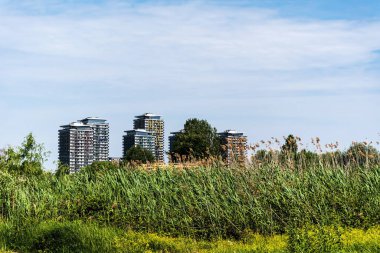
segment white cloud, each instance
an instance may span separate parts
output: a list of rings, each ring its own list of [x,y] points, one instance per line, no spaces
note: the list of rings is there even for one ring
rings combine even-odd
[[[151,65],[161,62],[165,65],[186,61],[186,65],[193,64],[192,60],[223,67],[244,67],[249,70],[290,70],[308,68],[341,67],[368,62],[376,56],[372,51],[380,49],[380,22],[376,23],[333,21],[300,21],[282,19],[267,11],[255,9],[229,9],[205,7],[199,4],[189,5],[148,7],[143,5],[132,9],[121,10],[113,9],[113,4],[106,10],[98,10],[92,15],[82,17],[63,13],[59,15],[48,16],[2,16],[0,29],[1,47],[26,53],[46,55],[58,57],[71,57],[129,64],[133,61]]]

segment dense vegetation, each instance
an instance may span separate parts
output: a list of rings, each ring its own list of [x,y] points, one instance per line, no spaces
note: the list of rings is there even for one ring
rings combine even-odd
[[[197,161],[205,159],[209,159],[212,157],[216,157],[220,156],[221,152],[220,147],[220,140],[217,134],[217,129],[213,127],[205,120],[201,120],[194,118],[186,121],[182,130],[173,137],[172,142],[172,149],[169,155],[169,159],[173,162],[180,162]]]
[[[155,161],[155,158],[151,151],[148,150],[143,148],[140,146],[136,146],[131,148],[125,153],[124,160],[128,162],[143,163],[141,164],[152,163]]]
[[[45,221],[34,226],[30,225],[24,226],[22,230],[18,229],[13,225],[6,223],[0,224],[0,241],[1,253],[11,253],[10,248],[19,252],[68,252],[72,253],[89,252],[192,252],[214,252],[223,253],[227,252],[280,253],[297,252],[301,253],[310,252],[338,252],[345,253],[380,252],[380,227],[375,227],[365,230],[361,229],[337,228],[326,227],[322,228],[311,227],[307,230],[303,229],[297,230],[292,236],[282,235],[263,236],[259,234],[247,234],[241,241],[229,240],[217,240],[209,241],[180,237],[175,238],[149,233],[140,233],[129,230],[125,231],[112,227],[106,227],[87,222]]]
[[[309,153],[291,148],[294,143],[290,141],[280,152],[268,151],[257,153],[249,166],[226,167],[215,159],[207,165],[175,167],[134,167],[128,164],[95,163],[75,174],[38,172],[41,157],[32,144],[25,152],[26,141],[22,147],[13,149],[12,157],[6,150],[0,158],[0,247],[23,252],[57,250],[54,252],[143,252],[147,250],[177,252],[182,252],[186,249],[190,252],[227,252],[231,251],[262,252],[355,252],[380,250],[379,226],[380,222],[380,170],[378,152],[360,144],[343,153]]]

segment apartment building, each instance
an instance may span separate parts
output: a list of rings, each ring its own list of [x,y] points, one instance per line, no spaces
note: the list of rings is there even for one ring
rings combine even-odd
[[[184,133],[184,132],[183,128],[182,130],[175,132],[170,132],[169,141],[169,162],[175,162],[173,163],[179,162],[178,159],[178,154],[175,154],[173,150],[174,150],[174,146],[173,146],[177,136],[180,133]]]
[[[144,129],[137,129],[133,130],[125,131],[126,135],[123,136],[123,156],[125,157],[126,152],[131,148],[134,147],[139,146],[150,151],[155,157],[156,151],[155,137],[154,133],[147,131]]]
[[[107,120],[93,117],[89,117],[79,121],[86,125],[90,126],[93,130],[94,134],[94,139],[93,143],[94,147],[94,160],[97,161],[107,161],[109,157],[109,124],[105,121]]]
[[[95,161],[107,161],[109,154],[109,124],[103,119],[91,117],[61,126],[61,128],[58,132],[59,138],[59,145],[58,149],[59,155],[59,160],[61,164],[69,166],[71,172],[77,172],[83,167],[91,164]]]
[[[226,131],[219,133],[218,134],[221,143],[222,157],[224,161],[228,164],[231,164],[235,162],[240,164],[244,164],[246,160],[247,156],[247,137],[242,133],[240,133],[234,130],[226,130]]]
[[[135,116],[134,123],[134,129],[137,130],[143,129],[153,134],[155,138],[155,150],[154,154],[157,162],[164,162],[164,121],[160,115],[156,115],[151,113],[145,113],[145,114],[137,116]]]

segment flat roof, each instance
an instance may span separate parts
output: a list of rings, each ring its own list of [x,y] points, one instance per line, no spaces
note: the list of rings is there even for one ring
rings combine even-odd
[[[144,129],[134,129],[132,130],[127,130],[123,132],[128,133],[135,132],[138,133],[149,133],[153,134],[153,132],[148,131]]]
[[[152,117],[162,117],[162,115],[160,115],[152,113],[146,113],[144,114],[135,116],[135,118]]]
[[[72,123],[65,125],[64,125],[59,126],[63,128],[72,127],[91,127],[88,125],[84,124],[81,122],[72,122]]]
[[[171,135],[175,135],[180,133],[184,133],[186,131],[183,129],[180,130],[175,132],[170,132]]]
[[[228,129],[230,130],[226,130],[223,132],[218,133],[218,135],[244,135],[244,133],[240,132],[238,132],[235,130]]]
[[[83,122],[88,121],[104,121],[104,122],[108,120],[102,118],[96,117],[88,117],[86,118],[85,118],[81,120],[78,120]]]
[[[87,117],[82,120],[91,119],[102,120],[106,120],[98,117]]]

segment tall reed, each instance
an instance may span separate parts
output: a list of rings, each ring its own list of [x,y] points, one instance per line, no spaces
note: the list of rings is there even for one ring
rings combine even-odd
[[[0,172],[0,214],[3,220],[11,221],[16,224],[37,223],[46,220],[69,221],[77,220],[90,221],[139,231],[207,239],[216,237],[231,238],[239,238],[247,231],[269,234],[284,233],[288,227],[301,226],[305,224],[334,225],[364,228],[380,224],[380,166],[374,166],[370,168],[360,167],[345,168],[338,166],[326,167],[320,164],[298,170],[267,164],[259,166],[231,167],[216,166],[184,168],[170,167],[160,167],[152,169],[114,166],[83,170],[79,173],[59,177],[46,173],[41,176],[15,176],[5,172]]]

